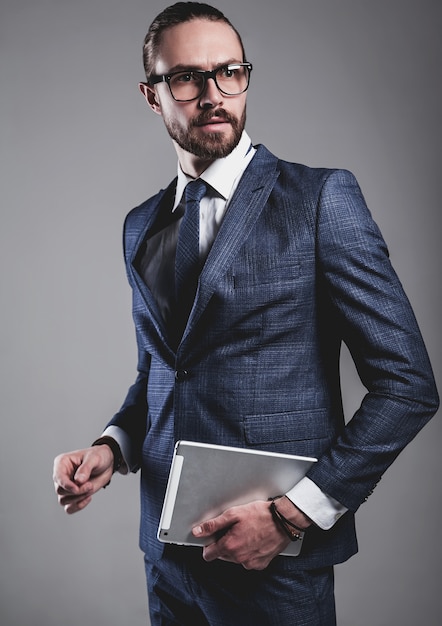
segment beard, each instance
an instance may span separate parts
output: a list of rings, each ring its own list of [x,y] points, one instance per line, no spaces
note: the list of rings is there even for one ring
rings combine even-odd
[[[228,156],[238,144],[240,140],[245,126],[246,118],[246,108],[238,119],[221,108],[214,111],[210,110],[204,111],[199,115],[190,121],[188,128],[184,128],[177,124],[175,120],[164,120],[165,125],[170,136],[182,149],[204,160],[214,160]],[[227,138],[220,132],[207,133],[202,137],[198,135],[197,128],[214,117],[219,117],[230,123],[233,133]]]

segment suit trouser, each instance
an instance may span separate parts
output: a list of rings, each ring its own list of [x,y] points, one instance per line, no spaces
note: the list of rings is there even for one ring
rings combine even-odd
[[[336,626],[334,592],[334,576],[333,567],[307,571],[290,571],[286,565],[286,560],[294,557],[278,557],[263,571],[245,570],[242,566],[218,560],[210,563],[204,562],[200,548],[167,546],[162,560],[154,563],[145,560],[151,622],[153,626]]]

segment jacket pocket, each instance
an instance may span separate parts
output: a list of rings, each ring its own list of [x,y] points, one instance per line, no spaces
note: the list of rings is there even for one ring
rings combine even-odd
[[[281,283],[290,283],[298,279],[300,275],[300,264],[295,262],[290,259],[285,259],[283,263],[279,258],[276,263],[271,257],[259,256],[253,259],[250,259],[245,267],[237,267],[232,271],[233,283],[235,289],[245,289],[257,286],[270,285],[276,287]]]
[[[335,428],[327,408],[319,408],[261,415],[248,415],[244,417],[244,429],[246,442],[251,445],[260,445],[321,439],[331,439],[334,434]]]

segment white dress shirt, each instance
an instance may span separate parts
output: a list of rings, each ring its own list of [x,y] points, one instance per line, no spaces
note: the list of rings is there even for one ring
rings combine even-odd
[[[227,157],[216,160],[199,177],[208,184],[207,191],[200,204],[199,252],[202,266],[215,239],[230,201],[244,171],[256,152],[248,135],[244,132],[238,145]],[[181,219],[173,220],[161,230],[146,240],[139,270],[144,281],[150,290],[166,325],[172,323],[175,281],[175,255]],[[194,179],[184,173],[178,163],[177,184],[172,212],[182,216],[184,212],[184,192],[187,184]]]
[[[200,202],[200,257],[203,262],[206,258],[220,227],[222,220],[243,173],[256,152],[247,133],[243,132],[241,139],[237,146],[227,157],[214,161],[200,176],[209,186],[207,194]],[[168,226],[148,240],[141,270],[143,277],[153,294],[165,321],[171,314],[170,305],[173,300],[174,281],[165,277],[173,276],[176,245],[180,220]],[[306,476],[286,494],[290,500],[321,528],[327,530],[348,510],[334,499],[327,495],[313,482]],[[132,460],[129,437],[121,428],[110,425],[103,434],[114,438],[120,446],[126,466],[120,469],[120,473],[127,473],[129,469],[137,469]],[[178,177],[173,211],[180,210],[185,187],[192,179],[183,172],[178,163]]]

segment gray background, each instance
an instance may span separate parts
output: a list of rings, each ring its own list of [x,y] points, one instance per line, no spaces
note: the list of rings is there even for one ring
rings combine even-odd
[[[87,445],[119,406],[135,375],[135,344],[130,311],[130,297],[121,256],[121,230],[125,212],[167,183],[175,172],[175,155],[160,120],[149,111],[136,88],[142,78],[141,43],[150,21],[166,5],[161,1],[131,0],[2,0],[0,5],[1,121],[1,270],[2,274],[1,375],[1,608],[3,625],[141,625],[147,623],[143,563],[137,547],[138,511],[138,477],[117,477],[85,512],[70,518],[58,507],[51,482],[52,460],[57,453]],[[217,4],[242,32],[249,58],[255,65],[249,97],[248,131],[255,143],[262,142],[281,157],[314,165],[353,169],[389,245],[392,258],[416,311],[439,382],[441,378],[440,319],[440,120],[441,4],[430,0],[249,0],[219,0]],[[337,570],[337,606],[340,626],[441,624],[440,458],[441,424],[436,417],[402,455],[358,514],[360,554]],[[357,406],[361,390],[347,358],[343,359],[347,415]]]

